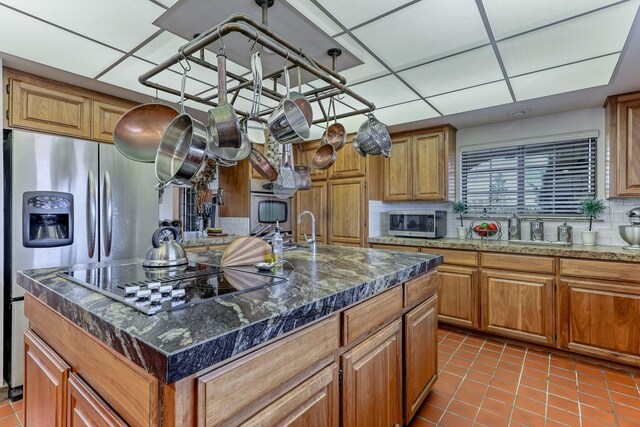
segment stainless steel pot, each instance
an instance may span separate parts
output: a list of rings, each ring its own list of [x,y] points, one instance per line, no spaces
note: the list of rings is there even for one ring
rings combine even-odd
[[[232,105],[227,102],[226,85],[226,56],[222,53],[217,55],[218,67],[218,106],[209,110],[209,126],[212,136],[212,142],[216,147],[225,148],[239,148],[242,143],[242,137],[239,122],[235,111]]]
[[[181,95],[181,113],[169,124],[157,149],[155,161],[155,173],[161,189],[171,183],[181,185],[188,183],[200,170],[206,157],[208,140],[210,139],[209,132],[206,126],[186,113],[184,109],[184,91],[187,73],[187,69],[185,69],[182,80]]]
[[[390,156],[392,144],[390,136],[385,126],[374,117],[373,113],[371,113],[363,124],[359,127],[357,140],[359,148],[365,153],[369,155],[383,155],[385,158]]]
[[[310,135],[310,127],[304,112],[300,107],[297,102],[290,98],[289,78],[288,69],[284,69],[286,89],[286,95],[270,116],[267,122],[269,130],[273,138],[282,144],[288,144],[308,139]]]
[[[172,227],[160,227],[152,234],[152,246],[146,252],[143,263],[143,267],[156,267],[161,268],[174,267],[187,264],[188,262],[185,251],[179,241],[180,238],[178,230]],[[172,232],[173,239],[166,238],[160,242],[160,234],[167,230]]]

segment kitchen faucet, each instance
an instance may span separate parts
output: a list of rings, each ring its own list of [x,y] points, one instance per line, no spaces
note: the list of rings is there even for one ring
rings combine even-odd
[[[309,245],[309,248],[313,251],[315,251],[316,247],[315,226],[315,218],[314,214],[310,211],[304,211],[299,214],[297,221],[298,225],[300,225],[302,219],[305,215],[309,215],[311,218],[311,238],[309,239],[305,233],[305,240],[306,240]]]

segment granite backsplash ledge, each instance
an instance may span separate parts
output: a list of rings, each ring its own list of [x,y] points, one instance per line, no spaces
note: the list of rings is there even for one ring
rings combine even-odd
[[[304,248],[287,252],[284,257],[294,266],[294,271],[285,270],[284,275],[289,278],[288,282],[231,295],[185,308],[148,316],[132,308],[70,281],[58,274],[64,271],[87,268],[83,265],[64,268],[55,268],[23,271],[18,274],[18,283],[34,296],[93,336],[164,382],[172,383],[230,358],[266,341],[280,336],[297,328],[392,287],[436,267],[443,261],[441,256],[425,254],[319,245],[315,254]],[[188,254],[191,260],[214,265],[220,260],[221,251],[212,251]],[[124,265],[141,261],[129,260],[96,265]]]
[[[373,244],[393,245],[432,248],[452,249],[523,254],[528,255],[541,255],[600,260],[635,262],[640,262],[640,251],[626,249],[621,246],[606,246],[602,245],[590,246],[575,244],[568,246],[560,246],[514,243],[504,240],[490,240],[486,241],[476,240],[463,240],[454,238],[428,239],[380,235],[368,238],[368,243]]]

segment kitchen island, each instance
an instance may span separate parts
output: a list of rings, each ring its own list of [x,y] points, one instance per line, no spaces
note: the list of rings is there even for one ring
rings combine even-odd
[[[283,421],[284,415],[304,424],[311,419],[318,425],[367,423],[367,417],[385,416],[391,424],[406,422],[413,416],[436,379],[436,341],[437,267],[442,261],[442,256],[320,245],[314,254],[305,248],[285,253],[294,268],[281,271],[287,282],[218,298],[200,304],[150,316],[72,282],[59,274],[70,268],[23,271],[18,282],[27,290],[26,309],[31,329],[26,336],[27,381],[25,387],[26,418],[54,416],[56,426],[94,410],[106,419],[121,420],[132,425],[268,425]],[[221,253],[213,251],[188,254],[194,262],[216,265]],[[48,385],[50,403],[44,406],[35,404],[44,385]],[[139,259],[107,264],[112,266],[139,262]],[[53,371],[59,373],[58,381],[51,381]],[[363,406],[364,398],[369,394],[370,406]]]

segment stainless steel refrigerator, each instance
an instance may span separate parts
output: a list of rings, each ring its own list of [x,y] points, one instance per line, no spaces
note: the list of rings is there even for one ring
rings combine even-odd
[[[3,146],[5,234],[3,273],[4,311],[3,316],[4,376],[13,395],[20,394],[24,375],[23,346],[23,333],[28,324],[24,316],[24,290],[16,284],[16,272],[23,269],[41,268],[139,257],[143,256],[158,222],[158,194],[154,187],[156,183],[153,165],[131,161],[119,153],[112,144],[20,131],[4,131]]]

